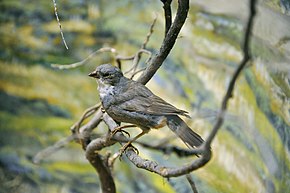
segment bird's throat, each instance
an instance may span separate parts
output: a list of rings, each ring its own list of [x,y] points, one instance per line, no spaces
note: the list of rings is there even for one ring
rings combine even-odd
[[[114,95],[115,91],[115,87],[111,85],[107,84],[106,85],[103,81],[99,80],[98,83],[98,89],[101,100],[103,100],[106,96],[113,95]]]

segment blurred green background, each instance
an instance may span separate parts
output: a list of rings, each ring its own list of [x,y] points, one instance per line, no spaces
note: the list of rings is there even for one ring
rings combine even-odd
[[[107,53],[95,56],[86,66],[70,70],[59,70],[51,68],[50,63],[67,64],[82,60],[92,52],[102,47],[109,46],[115,48],[121,56],[129,56],[135,53],[144,41],[154,17],[159,16],[147,48],[154,53],[159,49],[164,31],[164,25],[162,3],[154,0],[137,1],[133,0],[112,1],[100,0],[67,0],[57,1],[58,11],[65,37],[70,50],[66,50],[62,42],[58,25],[54,15],[53,2],[44,0],[35,1],[27,0],[1,0],[0,5],[0,175],[0,193],[12,192],[49,193],[53,192],[70,193],[100,192],[98,176],[86,160],[84,153],[78,144],[72,143],[44,160],[40,165],[33,164],[31,160],[36,153],[70,134],[69,128],[81,115],[84,110],[98,102],[97,84],[86,75],[99,64],[112,61],[112,55]],[[230,102],[225,122],[212,146],[213,157],[209,164],[191,174],[200,193],[275,192],[285,193],[290,191],[290,126],[289,108],[290,44],[290,18],[289,14],[290,2],[286,0],[265,0],[259,2],[251,50],[254,58],[253,63],[246,68],[237,83],[233,98]],[[247,14],[247,1],[230,0],[216,1],[207,0],[203,1],[190,1],[191,5],[189,15],[176,44],[170,55],[148,85],[155,93],[176,106],[189,111],[193,119],[186,120],[191,127],[205,138],[209,133],[230,78],[242,57],[240,45]],[[192,191],[184,177],[165,179],[143,170],[138,169],[127,160],[116,161],[114,172],[118,193],[143,192],[185,193]],[[175,166],[190,162],[193,158],[181,159],[174,155],[165,155],[138,147],[142,156],[158,161],[167,166]],[[166,127],[160,130],[151,132],[140,140],[156,142],[173,135]],[[96,130],[100,133],[106,134],[107,128],[102,124]],[[114,152],[121,148],[117,144],[109,150]],[[126,62],[123,68],[129,68],[131,63]],[[177,138],[172,143],[182,145]],[[177,6],[174,0],[173,9]],[[139,131],[128,130],[133,133]]]

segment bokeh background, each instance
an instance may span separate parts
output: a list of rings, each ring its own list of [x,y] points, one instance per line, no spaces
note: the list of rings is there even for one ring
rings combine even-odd
[[[1,0],[0,5],[0,178],[0,193],[16,192],[44,193],[48,192],[75,193],[100,192],[98,176],[86,160],[84,153],[78,144],[72,143],[45,159],[38,165],[33,164],[32,160],[36,153],[70,134],[69,128],[81,115],[84,110],[98,102],[97,84],[86,75],[99,64],[113,61],[110,53],[97,55],[85,66],[70,70],[58,70],[51,67],[51,63],[66,64],[80,61],[99,48],[107,46],[115,48],[121,56],[129,56],[135,53],[143,42],[155,16],[159,16],[147,48],[154,53],[159,49],[164,32],[164,25],[162,3],[157,0],[146,0],[142,1],[130,0],[111,1],[101,0],[67,0],[57,1],[58,11],[65,37],[70,50],[66,50],[62,42],[58,25],[54,15],[53,1],[44,0]],[[206,166],[191,174],[200,193],[235,193],[239,192],[268,193],[285,193],[290,191],[290,119],[289,115],[290,37],[290,0],[259,0],[258,13],[254,27],[251,49],[254,60],[243,72],[237,83],[233,99],[230,101],[225,123],[212,144],[213,158]],[[200,1],[192,0],[188,17],[176,44],[170,55],[148,85],[155,93],[178,107],[189,111],[193,119],[187,121],[190,126],[204,137],[210,132],[221,101],[230,78],[242,57],[240,46],[242,39],[243,29],[248,13],[247,0],[208,0]],[[118,193],[145,192],[184,193],[192,191],[184,177],[164,179],[159,176],[137,168],[124,158],[116,163],[114,172]],[[165,155],[138,147],[142,156],[158,161],[165,165],[175,166],[190,162],[193,158],[181,159],[174,155]],[[158,131],[153,131],[141,140],[156,143],[173,135],[166,127]],[[95,131],[105,134],[107,130],[103,124]],[[182,142],[177,139],[170,142],[182,146]],[[118,151],[119,146],[115,145],[110,151]],[[130,68],[130,62],[126,62],[124,68]],[[175,0],[172,7],[176,8]]]

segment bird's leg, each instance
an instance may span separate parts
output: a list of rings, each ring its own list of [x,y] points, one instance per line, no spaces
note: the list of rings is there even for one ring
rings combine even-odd
[[[130,145],[138,152],[138,150],[133,146],[131,144],[139,138],[145,134],[149,132],[149,129],[142,129],[142,132],[136,136],[132,139],[130,140],[124,145],[123,146],[119,151],[120,152],[120,156],[122,156],[122,155],[125,151]]]
[[[127,131],[123,130],[124,128],[137,127],[134,125],[126,125],[117,127],[110,133],[109,138],[109,139],[113,137],[117,132],[123,132],[126,133],[130,138],[130,135]]]

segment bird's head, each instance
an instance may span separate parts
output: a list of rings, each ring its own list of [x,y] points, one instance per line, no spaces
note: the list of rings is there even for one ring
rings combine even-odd
[[[119,82],[121,77],[123,77],[123,74],[120,69],[110,64],[103,64],[99,66],[94,70],[94,71],[88,74],[91,77],[95,78],[100,82],[103,84],[109,85],[113,85],[112,86],[118,83]]]

